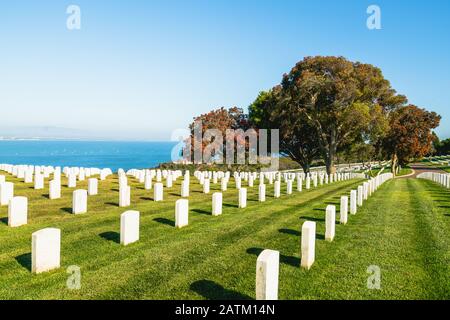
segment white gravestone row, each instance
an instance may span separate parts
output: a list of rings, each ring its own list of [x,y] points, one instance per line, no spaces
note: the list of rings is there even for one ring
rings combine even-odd
[[[450,189],[450,174],[446,173],[432,172],[425,172],[418,175],[417,178],[429,180],[434,182],[440,185],[445,188]]]
[[[316,223],[311,221],[305,221],[302,226],[301,247],[301,267],[308,269],[310,269],[315,260],[315,249],[316,227]],[[335,236],[336,208],[333,204],[326,207],[325,226],[325,240],[330,242],[334,240]],[[376,191],[383,183],[393,178],[391,173],[386,173],[372,179],[367,183],[373,187],[372,192]],[[348,196],[341,196],[340,217],[340,224],[346,224],[348,220]],[[357,190],[352,190],[350,196],[350,214],[356,214],[357,200]],[[363,185],[358,188],[361,192],[360,198],[363,198]]]

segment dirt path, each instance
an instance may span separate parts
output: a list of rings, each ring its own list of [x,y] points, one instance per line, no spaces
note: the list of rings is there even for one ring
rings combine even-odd
[[[405,176],[402,178],[416,178],[417,176],[418,175],[425,172],[432,172],[445,173],[445,171],[441,169],[430,167],[424,164],[420,163],[415,163],[410,165],[411,169],[414,171],[412,175]],[[403,177],[398,177],[401,178]]]

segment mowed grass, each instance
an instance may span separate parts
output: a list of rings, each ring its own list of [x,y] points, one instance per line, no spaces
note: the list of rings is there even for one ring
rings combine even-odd
[[[211,217],[211,194],[205,196],[192,177],[189,218],[189,226],[178,230],[174,226],[174,207],[180,191],[180,178],[172,189],[165,190],[163,202],[152,202],[153,192],[144,190],[143,186],[131,178],[132,206],[126,209],[118,207],[118,182],[116,176],[99,183],[99,196],[89,197],[88,214],[76,215],[70,214],[73,189],[63,188],[63,198],[58,200],[48,200],[48,189],[37,190],[7,175],[7,180],[15,182],[15,194],[29,197],[29,225],[11,229],[7,225],[7,207],[0,207],[0,299],[254,299],[256,257],[264,249],[280,250],[279,299],[450,299],[450,192],[431,182],[413,179],[397,179],[384,184],[345,225],[337,225],[335,242],[329,243],[324,240],[325,226],[324,219],[326,205],[335,204],[339,213],[339,198],[357,187],[362,180],[352,180],[285,195],[278,199],[272,198],[273,186],[267,185],[267,201],[262,204],[257,201],[257,186],[248,189],[248,208],[237,209],[237,193],[232,183],[224,194],[223,216]],[[31,273],[31,233],[46,227],[62,228],[62,268],[47,273],[36,275]],[[317,222],[316,261],[311,270],[307,271],[300,268],[300,248],[301,224],[307,220]],[[141,214],[140,241],[125,247],[119,244],[120,214],[128,209],[139,210]],[[66,270],[71,264],[81,268],[81,290],[71,290],[65,285],[69,275]],[[381,268],[381,290],[367,289],[368,269],[372,264]],[[78,188],[86,188],[87,182],[79,182]],[[220,185],[212,185],[211,193],[219,189]]]

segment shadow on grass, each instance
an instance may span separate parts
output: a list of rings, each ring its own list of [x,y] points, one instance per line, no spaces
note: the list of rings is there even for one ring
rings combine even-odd
[[[301,232],[296,230],[283,228],[278,230],[281,234],[282,233],[296,236],[300,236],[301,234]]]
[[[116,206],[114,207],[119,207],[119,204],[115,202],[106,202],[105,205]]]
[[[211,212],[205,211],[207,210],[197,209],[193,209],[190,211],[195,212],[201,214],[207,215],[211,215]]]
[[[300,265],[300,259],[296,257],[292,256],[287,256],[280,253],[280,263],[286,264],[295,267],[299,267]],[[257,256],[265,249],[253,247],[251,248],[249,248],[245,251],[249,254],[252,254]]]
[[[169,195],[181,197],[181,194],[180,193],[176,193],[172,192],[173,193],[169,193]]]
[[[118,232],[108,231],[109,232],[104,232],[98,235],[101,237],[105,239],[106,240],[114,242],[119,244],[120,242],[120,234]]]
[[[41,196],[47,199],[50,199],[50,195],[48,194],[44,194]]]
[[[66,207],[62,208],[61,207],[61,211],[62,211],[66,213],[72,214],[73,212],[72,208]]]
[[[224,203],[223,206],[226,207],[238,208],[238,205],[236,204],[230,204]]]
[[[0,218],[0,222],[6,225],[8,225],[8,218],[6,217],[2,218]]]
[[[151,201],[155,200],[153,198],[149,197],[140,197],[141,200]]]
[[[302,219],[310,221],[320,222],[324,222],[326,220],[323,218],[319,218],[306,216],[302,216],[298,218],[301,219]]]
[[[214,281],[208,280],[201,280],[193,282],[190,286],[190,289],[205,298],[209,300],[252,300],[251,297],[233,290],[226,289],[222,286]]]
[[[32,263],[32,257],[31,253],[27,253],[15,257],[15,260],[23,267],[30,271],[31,271]]]
[[[155,221],[159,223],[164,224],[171,226],[175,226],[175,222],[172,220],[164,218],[156,218],[152,220]]]

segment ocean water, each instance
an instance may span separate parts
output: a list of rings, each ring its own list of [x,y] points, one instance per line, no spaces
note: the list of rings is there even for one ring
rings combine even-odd
[[[114,172],[119,168],[126,170],[134,168],[138,169],[156,167],[159,163],[171,161],[171,153],[173,148],[177,142],[137,142],[95,141],[5,141],[0,141],[0,163],[37,165],[64,166],[94,167],[101,168],[111,168]]]

